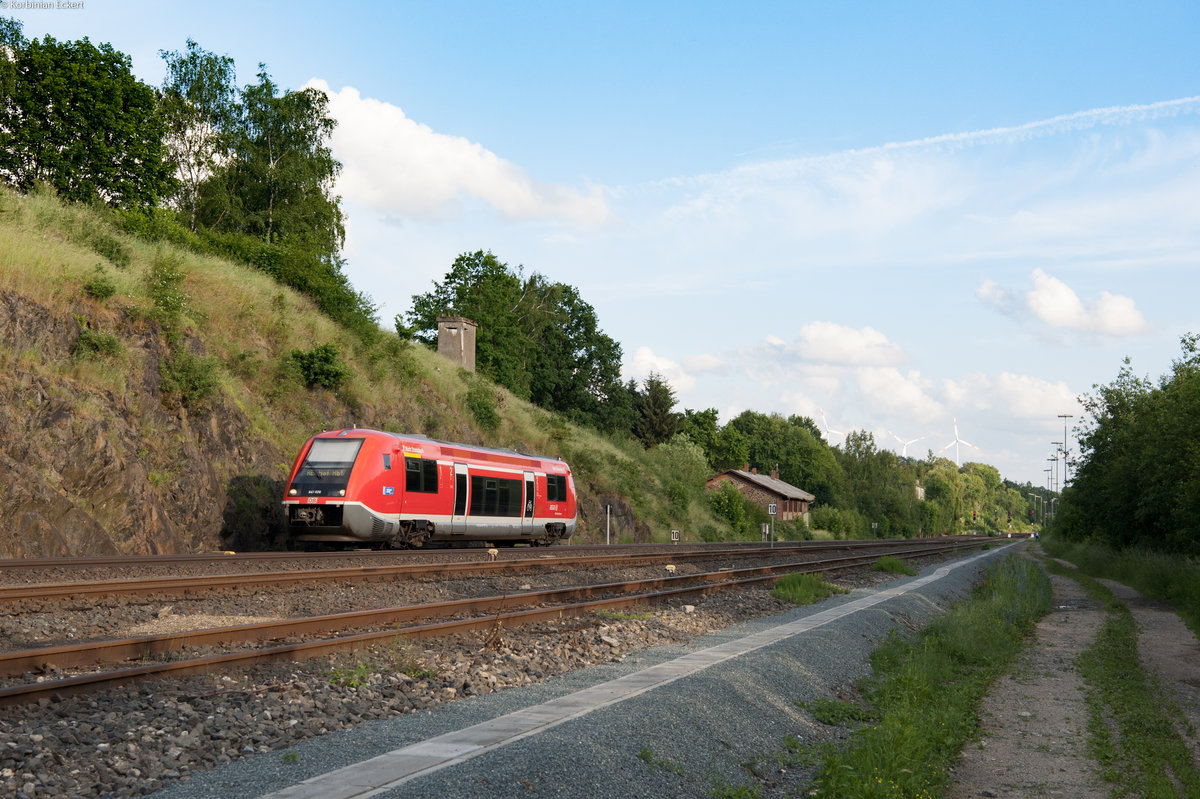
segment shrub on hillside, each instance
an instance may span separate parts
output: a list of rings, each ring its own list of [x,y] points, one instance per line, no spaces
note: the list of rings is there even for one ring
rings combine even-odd
[[[113,296],[116,292],[116,286],[102,265],[97,264],[94,275],[84,285],[82,290],[84,295],[99,301],[103,301]]]
[[[73,356],[80,359],[115,358],[121,354],[123,348],[119,340],[115,335],[92,330],[88,321],[80,317],[75,317],[80,327],[80,334],[72,350]]]
[[[160,250],[154,257],[146,277],[146,285],[147,293],[153,304],[153,312],[155,317],[170,334],[176,330],[179,321],[187,306],[188,297],[183,288],[185,276],[181,266],[181,258],[176,254]]]
[[[501,420],[497,407],[497,398],[495,390],[480,382],[476,382],[468,391],[466,399],[466,405],[482,429],[489,432],[494,432],[499,427]]]
[[[341,359],[339,350],[332,344],[327,343],[306,351],[295,349],[289,354],[289,358],[296,366],[305,384],[309,387],[320,386],[336,392],[351,375],[351,370]]]
[[[178,397],[180,404],[187,408],[197,409],[203,407],[209,399],[217,393],[220,383],[220,364],[215,357],[200,357],[181,349],[160,362],[160,384],[164,397]]]

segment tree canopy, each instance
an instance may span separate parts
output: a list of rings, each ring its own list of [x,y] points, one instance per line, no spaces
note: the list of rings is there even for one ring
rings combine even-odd
[[[438,316],[461,315],[477,322],[476,369],[521,398],[603,430],[631,429],[631,401],[620,381],[621,346],[600,330],[595,310],[574,287],[551,281],[536,272],[527,277],[520,268],[512,269],[490,252],[479,251],[459,255],[441,282],[434,282],[433,290],[414,297],[412,311],[396,318],[397,332],[436,346]]]
[[[1096,386],[1083,402],[1087,417],[1081,425],[1081,454],[1072,483],[1063,494],[1056,526],[1066,537],[1076,540],[1097,540],[1117,548],[1132,546],[1196,555],[1200,550],[1200,335],[1188,334],[1181,339],[1182,355],[1157,385],[1134,374],[1128,358],[1111,384]]]
[[[172,191],[173,181],[164,146],[164,127],[154,90],[132,76],[130,59],[107,44],[95,46],[86,38],[76,42],[59,42],[48,36],[41,40],[24,41],[18,25],[7,19],[0,33],[0,49],[5,53],[0,82],[5,94],[0,109],[0,177],[23,192],[44,181],[66,199],[78,202],[100,202],[119,207],[151,206]]]

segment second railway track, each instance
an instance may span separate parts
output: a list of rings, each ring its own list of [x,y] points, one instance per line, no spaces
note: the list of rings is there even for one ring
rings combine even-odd
[[[509,625],[671,598],[682,598],[728,588],[770,582],[790,572],[824,572],[861,567],[886,553],[877,549],[821,560],[792,560],[778,564],[646,580],[535,591],[392,608],[377,609],[181,633],[11,652],[0,657],[0,673],[10,677],[35,671],[45,673],[103,663],[112,664],[139,658],[156,658],[160,661],[118,670],[12,684],[0,690],[0,705],[31,701],[157,676],[174,675],[230,668],[279,658],[296,659],[349,650],[400,637],[417,638],[500,625]],[[887,553],[909,559],[981,546],[984,541],[973,539],[894,548]],[[265,645],[247,650],[173,660],[182,649],[253,642]],[[367,629],[419,620],[423,623],[315,640],[266,645],[289,637],[321,635],[353,629]],[[467,616],[447,621],[428,621],[463,614]]]

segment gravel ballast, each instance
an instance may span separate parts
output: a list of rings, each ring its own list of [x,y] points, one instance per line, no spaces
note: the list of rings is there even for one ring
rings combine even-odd
[[[711,796],[715,787],[750,782],[744,763],[781,750],[786,735],[807,743],[835,739],[844,731],[819,724],[796,703],[842,694],[868,671],[867,657],[892,628],[904,633],[918,629],[968,594],[980,571],[999,555],[995,550],[960,566],[934,582],[827,625],[764,648],[498,748],[467,761],[412,780],[378,795],[392,797],[454,796],[459,797],[612,797]],[[281,749],[279,741],[263,742],[273,750],[253,755],[203,771],[192,771],[189,779],[171,781],[154,796],[169,799],[258,796],[283,789],[302,780],[633,672],[664,661],[852,601],[873,587],[687,640],[625,653],[620,646],[611,647],[610,662],[524,685],[425,708],[396,708],[390,718],[360,723]],[[782,770],[774,763],[762,766],[768,795],[783,795],[806,783],[806,774]],[[548,670],[576,649],[567,632],[567,644],[543,654],[539,663]],[[599,636],[621,644],[622,625],[615,624]],[[321,717],[318,705],[305,723]],[[939,567],[928,565],[922,575]]]

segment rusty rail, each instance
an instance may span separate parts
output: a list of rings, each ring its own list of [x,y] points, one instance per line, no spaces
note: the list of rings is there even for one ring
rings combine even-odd
[[[397,637],[420,638],[509,624],[521,624],[608,608],[626,607],[650,601],[698,595],[777,580],[786,574],[839,571],[859,567],[880,558],[880,553],[865,553],[818,561],[802,561],[745,569],[526,593],[334,615],[150,637],[16,652],[0,656],[0,666],[7,675],[23,673],[29,669],[67,668],[146,657],[160,656],[187,646],[208,645],[318,633],[461,613],[499,610],[516,601],[531,604],[569,600],[602,592],[633,591],[618,596],[494,613],[457,620],[427,623],[332,638],[146,665],[0,689],[0,706],[89,691],[157,676],[179,676],[282,659],[300,659],[359,648]],[[976,540],[912,548],[896,555],[902,558],[951,553],[982,545],[986,541]]]

